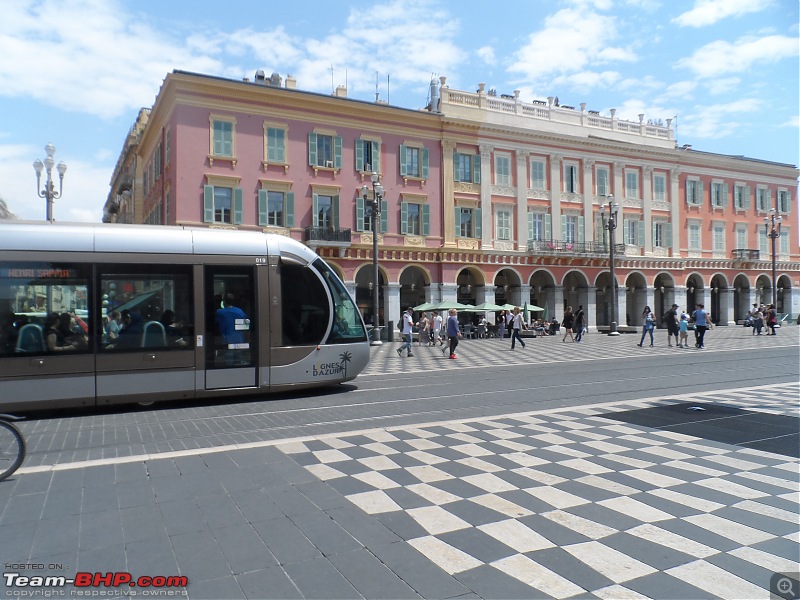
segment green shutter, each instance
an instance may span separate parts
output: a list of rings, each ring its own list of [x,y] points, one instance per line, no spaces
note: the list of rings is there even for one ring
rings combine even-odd
[[[766,200],[766,205],[764,209],[765,211],[769,211],[770,207],[772,206],[771,195],[771,189],[767,189],[766,192],[765,196]]]
[[[373,172],[380,173],[380,143],[376,141],[371,142],[372,158],[373,164],[371,165],[371,169]]]
[[[701,206],[703,202],[704,197],[703,190],[703,182],[698,180],[697,183],[697,205]]]
[[[642,219],[638,223],[638,238],[637,242],[640,247],[643,247],[645,242],[645,223]]]
[[[651,224],[651,242],[654,247],[657,236],[657,223],[653,222]]]
[[[455,219],[455,235],[460,237],[461,223],[461,207],[455,207],[455,211],[454,215]]]
[[[342,163],[342,140],[341,136],[333,136],[334,152],[334,168],[341,169]]]
[[[382,199],[380,209],[381,207],[380,224],[380,229],[382,233],[388,233],[388,201]]]
[[[533,217],[534,213],[528,210],[527,215],[527,232],[528,230],[527,236],[528,240],[533,240],[533,227],[534,221]]]
[[[544,236],[545,240],[552,240],[551,214],[545,214],[544,219]]]
[[[285,162],[284,147],[283,139],[285,130],[273,128],[267,128],[267,162],[274,163],[281,163]]]
[[[744,208],[749,210],[751,207],[751,190],[750,186],[745,186],[744,191]]]
[[[407,176],[408,171],[406,162],[407,158],[406,146],[401,144],[400,147],[399,159],[400,173],[401,176]]]
[[[318,194],[314,193],[312,196],[312,227],[319,227],[318,201]]]
[[[459,175],[459,158],[460,154],[454,150],[453,155],[453,162],[454,182],[460,182]]]
[[[312,132],[308,134],[309,166],[317,166],[317,134]]]
[[[338,229],[339,227],[339,195],[332,196],[333,228]]]
[[[267,199],[267,190],[258,190],[258,222],[259,226],[263,227],[267,225],[267,208],[268,204]]]
[[[630,219],[623,219],[623,233],[622,237],[623,243],[627,245],[630,241],[628,238],[629,233],[630,229],[629,223]]]
[[[667,223],[665,226],[665,246],[668,248],[672,248],[672,223]]]
[[[355,231],[363,231],[363,227],[365,215],[365,203],[363,197],[358,196],[356,200],[356,216]]]
[[[427,148],[421,148],[421,163],[422,161],[421,170],[421,179],[428,179],[429,167],[429,152]]]
[[[242,224],[243,200],[243,192],[242,188],[238,187],[233,189],[233,224]]]
[[[585,218],[582,216],[578,216],[578,231],[577,242],[584,242],[585,238]]]
[[[408,221],[408,202],[401,202],[401,210],[400,233],[402,235],[407,235],[408,233],[407,221]]]
[[[566,240],[566,232],[567,228],[566,223],[566,215],[561,215],[561,227],[560,238],[558,239],[565,240]]]
[[[287,192],[285,198],[286,205],[285,208],[285,226],[290,228],[294,226],[294,192]]]
[[[725,209],[728,205],[728,202],[729,186],[726,182],[722,187],[722,205]]]
[[[474,229],[474,237],[480,239],[482,236],[482,213],[481,209],[476,209],[473,211]]]
[[[210,185],[204,185],[204,222],[207,223],[214,223],[214,187]]]
[[[685,182],[685,196],[687,205],[692,205],[690,191],[691,187],[690,184],[691,182],[687,179]]]
[[[473,156],[473,162],[472,160],[473,170],[473,183],[477,184],[481,183],[481,158],[479,154]]]
[[[430,208],[428,204],[424,204],[421,206],[422,212],[422,235],[427,237],[430,233]]]
[[[364,171],[364,140],[358,139],[355,143],[355,165],[356,171],[360,172]]]

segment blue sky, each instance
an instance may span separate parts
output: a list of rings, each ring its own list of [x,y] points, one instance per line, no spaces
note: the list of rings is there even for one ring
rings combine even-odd
[[[637,121],[639,112],[654,120],[678,117],[678,141],[698,149],[798,165],[799,28],[797,0],[535,0],[502,5],[471,1],[422,0],[273,2],[266,0],[197,1],[157,0],[0,0],[0,195],[20,218],[43,219],[46,205],[36,194],[33,160],[45,157],[43,147],[50,141],[57,147],[56,160],[68,163],[63,198],[55,201],[55,219],[99,222],[114,165],[139,108],[151,106],[167,72],[179,69],[234,78],[251,77],[257,69],[296,76],[299,89],[327,93],[333,86],[347,83],[350,97],[372,101],[377,89],[382,100],[410,109],[425,106],[431,76],[445,75],[452,89],[474,90],[481,81],[501,94],[520,89],[523,101],[558,96],[562,104],[586,106],[603,114],[616,107],[619,117]]]

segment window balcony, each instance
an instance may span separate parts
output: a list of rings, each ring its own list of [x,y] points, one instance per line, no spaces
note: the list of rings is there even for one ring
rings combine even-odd
[[[733,249],[732,252],[732,259],[735,261],[756,261],[760,260],[760,251],[757,249]]]
[[[339,247],[343,253],[343,249],[351,246],[351,229],[346,229],[330,227],[314,227],[310,226],[305,228],[305,239],[306,245],[315,250],[320,247]]]
[[[528,254],[537,255],[586,256],[607,256],[610,249],[608,243],[598,241],[582,242],[569,242],[557,240],[529,240],[527,246]],[[614,251],[619,255],[624,255],[625,251],[625,244],[614,244]]]

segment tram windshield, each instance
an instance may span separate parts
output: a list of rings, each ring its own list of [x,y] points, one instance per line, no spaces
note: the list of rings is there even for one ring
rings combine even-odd
[[[350,297],[341,281],[327,264],[322,259],[316,259],[313,264],[323,277],[330,291],[334,305],[334,320],[332,329],[327,339],[327,343],[334,344],[360,342],[367,340],[366,331],[363,321],[355,304]]]

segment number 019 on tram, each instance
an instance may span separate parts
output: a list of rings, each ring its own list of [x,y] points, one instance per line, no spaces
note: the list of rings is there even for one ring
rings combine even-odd
[[[354,379],[369,363],[369,347],[365,326],[356,305],[333,270],[308,247],[287,237],[254,232],[160,226],[0,223],[0,412],[253,394],[338,383]]]

